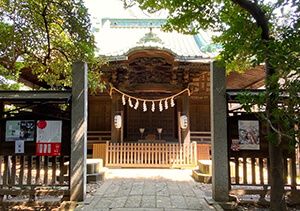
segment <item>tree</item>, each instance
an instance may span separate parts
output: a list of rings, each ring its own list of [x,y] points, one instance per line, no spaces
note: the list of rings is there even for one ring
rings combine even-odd
[[[130,6],[135,3],[139,4],[141,8],[153,12],[164,9],[169,12],[167,23],[164,27],[165,30],[175,30],[185,33],[195,33],[200,29],[206,29],[221,32],[221,36],[215,37],[214,41],[222,45],[222,49],[219,58],[224,64],[228,71],[242,71],[263,62],[265,64],[266,76],[266,93],[263,100],[266,107],[266,117],[269,123],[268,133],[272,144],[269,144],[269,153],[271,164],[271,210],[286,210],[284,194],[282,145],[283,144],[282,135],[284,128],[279,120],[282,115],[279,114],[277,107],[279,101],[281,88],[278,82],[280,77],[289,77],[292,70],[296,78],[293,83],[286,82],[284,88],[295,97],[294,105],[298,105],[299,110],[299,87],[297,91],[294,85],[299,85],[300,63],[300,0],[276,0],[272,1],[258,0],[189,0],[185,1],[179,0],[125,0],[125,5]],[[299,125],[299,116],[292,111],[296,125]],[[295,144],[296,138],[294,134],[291,143]],[[291,105],[290,110],[295,109]],[[290,126],[294,125],[289,121]]]
[[[10,79],[17,80],[22,70],[27,69],[37,76],[39,80],[47,82],[52,88],[71,87],[71,66],[73,61],[82,60],[88,62],[90,66],[95,71],[90,71],[90,78],[94,78],[91,82],[97,81],[97,83],[91,83],[92,87],[97,88],[101,73],[99,67],[103,60],[94,56],[95,48],[94,38],[92,34],[90,21],[87,9],[84,5],[82,0],[0,0],[0,74]]]

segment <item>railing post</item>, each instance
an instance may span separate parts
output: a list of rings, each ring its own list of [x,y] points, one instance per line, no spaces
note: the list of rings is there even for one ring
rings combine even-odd
[[[194,160],[193,165],[196,165],[197,163],[197,142],[192,142],[194,154]]]
[[[108,163],[108,159],[109,147],[109,141],[106,141],[105,152],[105,165],[106,167]]]

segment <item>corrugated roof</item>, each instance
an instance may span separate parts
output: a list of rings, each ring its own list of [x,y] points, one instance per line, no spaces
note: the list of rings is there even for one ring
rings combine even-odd
[[[200,49],[208,45],[203,37],[203,33],[195,35],[187,35],[176,32],[163,32],[160,27],[164,22],[162,19],[150,19],[146,20],[132,19],[106,19],[102,23],[102,27],[96,35],[96,41],[99,48],[98,54],[116,58],[123,58],[131,51],[139,49],[156,49],[168,51],[174,55],[176,59],[181,60],[207,59],[213,57],[213,55]]]

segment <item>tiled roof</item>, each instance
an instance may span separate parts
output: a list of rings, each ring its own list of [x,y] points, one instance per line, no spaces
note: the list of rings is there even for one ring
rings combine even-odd
[[[143,20],[135,19],[106,19],[102,21],[102,27],[96,35],[97,46],[99,46],[99,54],[107,56],[112,58],[119,59],[126,57],[126,55],[134,50],[141,49],[156,49],[165,50],[173,54],[177,60],[182,60],[209,59],[213,57],[213,54],[200,50],[208,45],[204,37],[204,33],[195,35],[187,35],[176,32],[165,32],[161,30],[160,26],[166,22],[162,19],[141,19]]]

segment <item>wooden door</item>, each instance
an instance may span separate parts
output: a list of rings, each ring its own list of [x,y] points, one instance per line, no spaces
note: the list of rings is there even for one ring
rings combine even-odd
[[[111,99],[107,98],[95,97],[89,97],[88,112],[88,130],[91,131],[110,131],[111,129]]]

